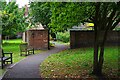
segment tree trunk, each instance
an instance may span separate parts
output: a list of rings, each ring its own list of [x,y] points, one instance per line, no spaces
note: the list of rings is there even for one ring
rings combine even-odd
[[[98,39],[98,34],[95,30],[95,34],[94,47],[94,54],[93,67],[93,74],[98,74],[98,52],[99,48]]]
[[[99,63],[98,70],[100,76],[102,73],[102,68],[104,60],[104,45],[107,38],[108,30],[106,30],[104,34],[102,42],[100,46],[100,52],[99,61],[98,65]]]
[[[95,43],[94,48],[94,55],[93,68],[93,74],[98,74],[98,48],[99,48],[97,43]]]
[[[94,20],[93,19],[94,24],[94,32],[95,30],[94,34],[95,38],[94,36],[94,53],[93,66],[93,74],[96,74],[94,75],[98,74],[98,68],[97,70],[98,66],[98,53],[99,47],[98,40],[99,36],[98,25],[98,19],[100,7],[100,3],[96,3],[95,8],[95,12],[96,10]]]
[[[97,56],[98,63],[97,61],[96,71],[94,71],[94,74],[99,76],[102,75],[102,70],[104,59],[104,45],[107,38],[107,35],[108,31],[107,29],[103,35],[103,38],[99,45],[98,44],[98,49],[100,45],[100,52],[99,59],[99,61]],[[96,57],[95,55],[94,57]],[[99,35],[99,37],[100,37],[100,36]]]
[[[100,48],[100,52],[98,65],[98,75],[102,75],[102,68],[104,60],[104,45],[101,45]]]

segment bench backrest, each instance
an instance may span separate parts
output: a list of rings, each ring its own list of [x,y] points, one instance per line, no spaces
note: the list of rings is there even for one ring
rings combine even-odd
[[[0,57],[4,57],[4,55],[5,57],[4,52],[2,48],[0,52],[2,53],[0,53]]]
[[[28,46],[27,44],[20,44],[20,51],[26,51]]]

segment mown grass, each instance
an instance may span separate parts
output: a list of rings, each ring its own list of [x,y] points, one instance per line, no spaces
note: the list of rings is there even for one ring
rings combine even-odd
[[[22,41],[21,39],[17,39],[13,40],[7,40],[9,41],[4,40],[3,43],[2,47],[5,53],[6,52],[13,52],[13,62],[15,63],[19,61],[24,58],[26,57],[24,56],[20,56],[20,52],[19,45]]]
[[[67,50],[63,51],[56,54],[53,54],[46,59],[40,66],[41,76],[44,78],[92,78],[92,79],[97,77],[91,75],[93,66],[93,48],[79,48],[81,49],[77,49]],[[105,49],[105,56],[104,54],[105,58],[103,68],[103,73],[108,77],[116,77],[118,73],[118,47],[108,47],[106,48]]]
[[[27,56],[20,56],[20,51],[19,44],[23,41],[20,39],[15,39],[6,41],[4,39],[2,47],[5,53],[6,52],[13,52],[13,62],[15,63],[26,57]],[[35,54],[38,53],[42,52],[40,51],[42,50],[35,50]]]
[[[13,52],[13,63],[19,62],[21,60],[27,57],[28,56],[20,56],[20,51],[19,44],[23,41],[20,39],[14,39],[12,40],[3,40],[3,44],[2,47],[5,53],[6,52]],[[0,69],[0,77],[5,71],[5,69],[1,70],[3,69]],[[42,52],[42,50],[35,50],[35,54]],[[0,62],[0,64],[1,64],[1,63]]]

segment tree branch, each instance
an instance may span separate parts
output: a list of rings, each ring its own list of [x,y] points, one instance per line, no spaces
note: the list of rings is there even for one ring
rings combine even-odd
[[[112,26],[110,29],[111,30],[115,28],[118,24],[120,21],[120,17]]]
[[[116,16],[114,18],[115,21],[120,15],[120,12],[116,12]]]
[[[100,24],[102,25],[101,28],[102,29],[104,29],[107,21],[107,17],[108,11],[107,13],[108,9],[108,3],[104,3],[104,8],[102,16],[103,15],[101,18],[102,22],[101,20],[102,23]]]
[[[95,6],[95,9],[96,13],[95,11],[94,23],[95,26],[94,29],[96,33],[97,29],[98,17],[100,9],[100,7],[101,3],[99,2],[97,2]]]
[[[110,17],[108,17],[108,22],[107,23],[109,24],[107,24],[105,29],[107,30],[108,28],[109,30],[112,25],[114,21],[115,20],[111,20],[117,15],[115,15],[117,10],[115,9],[117,8],[114,8],[110,15]]]

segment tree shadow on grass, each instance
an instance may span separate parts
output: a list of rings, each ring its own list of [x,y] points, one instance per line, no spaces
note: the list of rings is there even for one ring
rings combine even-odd
[[[96,75],[90,74],[91,76],[95,76],[94,79],[97,80],[120,80],[120,77],[119,76],[111,77],[108,76],[104,74],[100,75]]]

